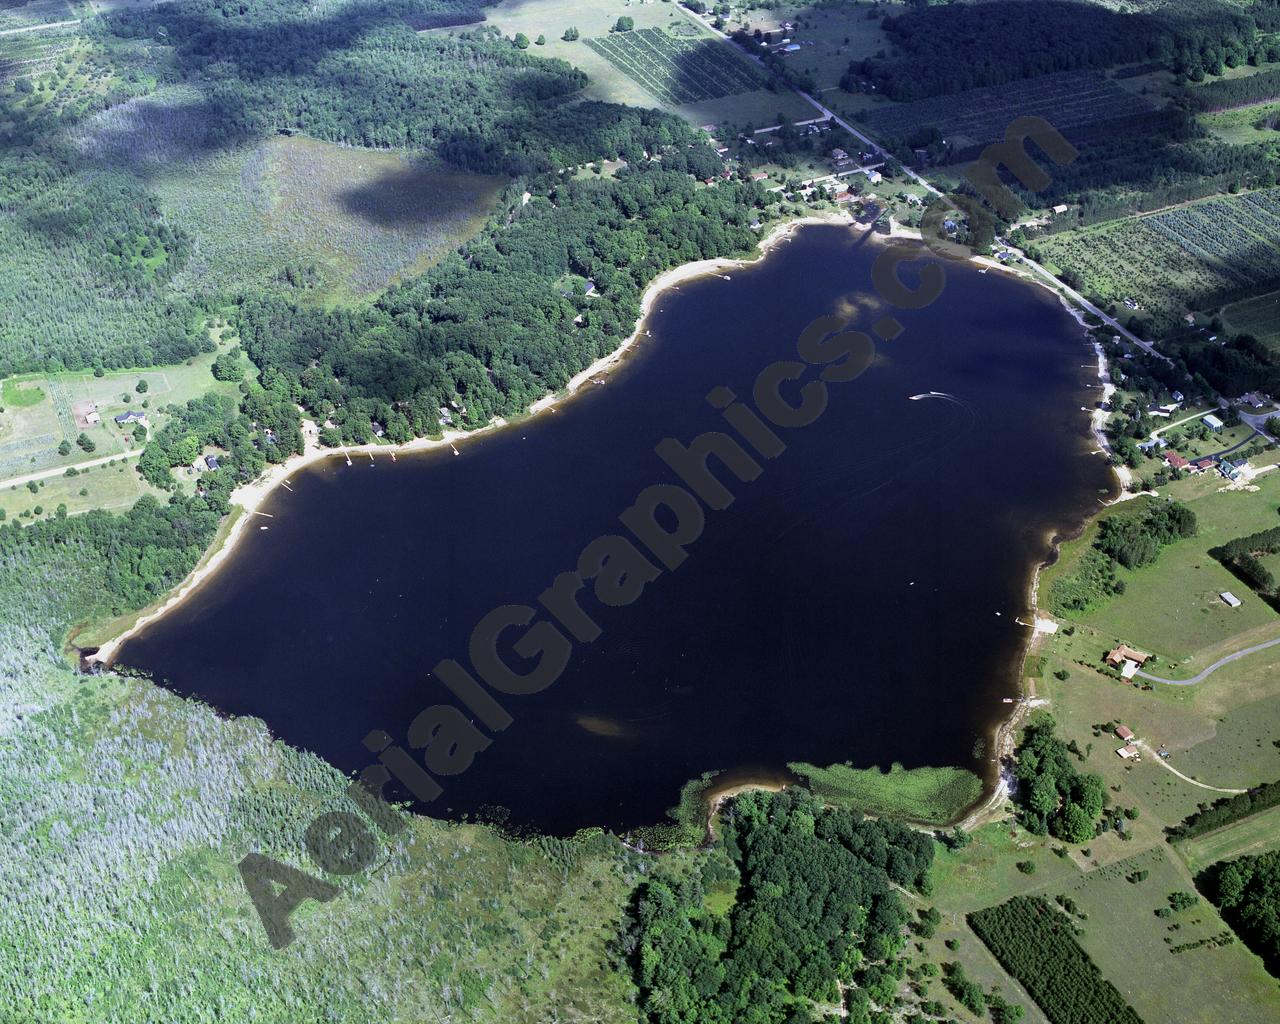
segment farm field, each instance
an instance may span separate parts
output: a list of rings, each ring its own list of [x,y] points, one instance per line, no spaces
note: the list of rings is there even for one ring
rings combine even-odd
[[[1222,312],[1224,321],[1232,332],[1252,334],[1265,344],[1280,352],[1280,290],[1228,305]]]
[[[1154,911],[1167,907],[1171,892],[1195,893],[1190,877],[1163,844],[1087,873],[1071,886],[1045,890],[1051,896],[1068,895],[1088,919],[1076,922],[1084,931],[1078,942],[1144,1021],[1177,1021],[1181,1024],[1250,1024],[1280,1013],[1280,990],[1258,959],[1237,941],[1215,942],[1231,932],[1211,905],[1205,901],[1161,919]],[[1211,991],[1201,991],[1195,1000],[1186,999],[1186,979],[1191,974],[1215,979]],[[1208,940],[1206,945],[1176,953],[1178,946]],[[1142,870],[1148,873],[1140,882],[1128,880]]]
[[[19,29],[71,20],[81,16],[81,12],[71,0],[6,0],[0,7],[0,31]]]
[[[1219,861],[1247,854],[1254,855],[1280,847],[1280,807],[1273,807],[1203,836],[1176,844],[1174,848],[1186,863],[1189,870],[1194,874]]]
[[[77,27],[69,27],[37,32],[25,32],[0,37],[0,82],[39,74],[49,70],[61,56],[69,52],[78,38]]]
[[[765,73],[719,40],[688,38],[672,35],[660,28],[647,28],[585,40],[588,46],[603,56],[644,89],[668,105],[678,106],[756,90],[766,83]]]
[[[484,11],[486,24],[495,26],[508,38],[522,32],[532,41],[543,35],[545,42],[530,48],[540,56],[563,59],[585,71],[590,78],[583,95],[589,98],[644,107],[662,106],[695,125],[724,122],[736,126],[773,124],[779,113],[794,120],[813,116],[812,108],[789,90],[778,94],[763,88],[682,105],[671,105],[635,81],[609,59],[588,45],[588,39],[608,37],[619,16],[632,17],[636,31],[657,27],[680,39],[713,41],[749,68],[756,67],[674,3],[629,4],[624,0],[592,0],[587,4],[568,0],[507,0]],[[573,42],[561,38],[568,27],[577,28],[581,37]],[[430,30],[442,34],[458,34],[463,28]]]
[[[215,381],[210,372],[214,352],[194,357],[185,365],[110,372],[99,378],[90,373],[30,374],[4,380],[0,407],[0,481],[48,469],[63,468],[111,455],[123,454],[140,448],[130,435],[134,427],[119,428],[112,417],[129,409],[147,412],[153,427],[163,426],[162,405],[183,402],[212,390],[235,393],[235,384]],[[103,422],[89,426],[80,414],[92,402]],[[95,450],[87,453],[74,444],[82,432],[94,442]],[[0,504],[12,511],[19,506],[5,492]],[[71,444],[71,454],[59,456],[58,447],[65,440]],[[134,390],[140,380],[147,381],[147,390],[141,395]],[[69,505],[85,506],[84,501],[70,501]],[[51,511],[52,507],[47,500],[39,502]],[[45,480],[47,490],[53,480]]]
[[[1044,118],[1063,133],[1092,124],[1137,116],[1153,109],[1147,99],[1125,90],[1098,72],[1074,71],[1047,75],[994,88],[982,88],[956,94],[875,108],[857,115],[873,133],[906,139],[935,127],[960,150],[1001,138],[1014,118],[1028,115]]]
[[[1086,294],[1099,297],[1104,306],[1131,297],[1154,318],[1157,328],[1168,328],[1187,310],[1211,308],[1232,295],[1258,289],[1280,279],[1280,189],[1273,188],[1238,196],[1217,198],[1147,216],[1037,239],[1032,248],[1054,267],[1072,277]]]

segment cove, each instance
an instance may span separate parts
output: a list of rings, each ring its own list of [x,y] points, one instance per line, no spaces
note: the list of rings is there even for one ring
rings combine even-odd
[[[776,777],[787,762],[964,766],[990,777],[993,767],[980,747],[1016,695],[1034,567],[1050,555],[1054,538],[1076,528],[1114,484],[1088,430],[1092,354],[1078,325],[1053,296],[1002,275],[948,262],[942,298],[919,311],[881,309],[869,282],[878,244],[849,227],[806,227],[757,264],[662,293],[645,325],[651,333],[605,381],[550,412],[427,454],[328,459],[298,472],[264,504],[266,530],[250,529],[220,569],[185,601],[124,644],[117,659],[230,714],[259,716],[279,736],[351,773],[375,761],[360,740],[376,728],[403,745],[408,724],[427,705],[458,702],[429,672],[444,657],[464,662],[474,624],[499,605],[530,604],[600,535],[622,532],[617,517],[650,484],[679,482],[654,450],[659,441],[728,428],[705,396],[721,385],[748,399],[758,372],[779,359],[795,359],[797,336],[818,315],[844,315],[859,330],[891,311],[904,328],[857,381],[830,385],[830,405],[814,425],[781,433],[788,448],[748,484],[718,472],[737,500],[708,518],[685,563],[649,585],[636,603],[615,609],[583,599],[603,633],[593,644],[576,644],[567,671],[541,694],[501,699],[515,721],[460,775],[439,777],[444,795],[416,809],[439,818],[502,812],[516,825],[562,835],[592,824],[620,830],[661,821],[684,782],[712,769],[740,778]]]

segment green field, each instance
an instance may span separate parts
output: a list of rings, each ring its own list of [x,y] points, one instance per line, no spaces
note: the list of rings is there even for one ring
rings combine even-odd
[[[1260,961],[1236,941],[1174,953],[1174,946],[1219,937],[1229,929],[1207,901],[1163,919],[1156,916],[1155,909],[1168,906],[1169,893],[1195,891],[1190,876],[1162,845],[1090,872],[1073,885],[1046,889],[1047,894],[1070,896],[1088,919],[1078,922],[1085,932],[1079,941],[1105,975],[1146,1022],[1177,1021],[1181,1024],[1252,1024],[1280,1013],[1280,989],[1264,970]],[[1214,981],[1193,1000],[1186,999],[1186,978],[1192,974]],[[1128,878],[1141,870],[1149,873],[1143,881],[1133,882]]]
[[[82,15],[77,6],[68,0],[25,0],[21,2],[9,1],[0,5],[0,31],[3,31],[72,20]]]
[[[1250,333],[1275,350],[1280,351],[1280,292],[1273,292],[1229,305],[1222,311],[1223,319],[1231,331],[1241,333]]]
[[[896,764],[886,773],[877,768],[856,769],[848,765],[834,765],[824,768],[801,762],[788,764],[790,770],[803,778],[814,793],[828,803],[854,808],[866,814],[899,817],[918,822],[945,824],[957,819],[982,796],[982,782],[976,775],[964,769],[947,767],[937,768],[927,767],[907,770]]]
[[[1216,492],[1221,481],[1191,480],[1168,489],[1169,494],[1184,501],[1197,514],[1198,535],[1163,548],[1155,564],[1131,571],[1117,565],[1116,574],[1125,582],[1125,592],[1094,611],[1071,618],[1140,648],[1164,656],[1157,673],[1176,679],[1215,659],[1207,655],[1224,644],[1231,650],[1247,644],[1231,645],[1231,639],[1261,627],[1274,626],[1280,634],[1280,615],[1250,594],[1240,608],[1230,609],[1217,597],[1223,591],[1241,591],[1240,582],[1208,553],[1209,549],[1228,540],[1275,524],[1275,510],[1280,498],[1280,475],[1274,472],[1257,478],[1257,491]],[[1068,546],[1057,564],[1044,572],[1041,582],[1042,593],[1049,593],[1054,580],[1073,571],[1096,532],[1096,520],[1086,532],[1084,542]],[[1140,510],[1144,498],[1118,505],[1107,515],[1130,515]]]
[[[1176,844],[1175,848],[1194,876],[1212,863],[1248,854],[1253,855],[1280,847],[1280,807],[1273,807],[1259,813],[1202,836]]]
[[[1236,145],[1247,145],[1273,141],[1277,136],[1276,126],[1280,113],[1280,103],[1265,102],[1253,105],[1220,112],[1200,115],[1199,119],[1207,128],[1224,141]]]

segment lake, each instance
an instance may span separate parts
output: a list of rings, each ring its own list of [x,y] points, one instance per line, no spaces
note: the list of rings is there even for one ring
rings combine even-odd
[[[981,746],[1016,694],[1032,570],[1050,554],[1053,536],[1075,529],[1114,485],[1081,408],[1096,401],[1094,357],[1081,328],[1048,292],[968,265],[946,264],[947,289],[928,309],[893,312],[904,328],[857,381],[830,385],[828,409],[813,425],[779,432],[788,447],[749,484],[720,471],[737,500],[707,515],[705,529],[677,570],[662,573],[629,607],[589,605],[600,639],[576,646],[564,675],[542,693],[501,698],[513,721],[463,774],[439,778],[444,795],[418,809],[441,818],[508,809],[513,824],[564,835],[589,824],[624,829],[661,821],[685,781],[716,769],[740,778],[775,777],[788,762],[965,766],[991,779],[993,767]],[[330,459],[299,472],[272,496],[230,559],[187,601],[124,645],[117,660],[231,714],[260,716],[283,740],[317,753],[348,773],[374,762],[361,738],[382,728],[401,746],[412,718],[430,704],[456,701],[429,672],[444,657],[468,663],[468,638],[477,621],[499,605],[531,604],[595,537],[622,532],[617,518],[646,486],[678,480],[654,450],[659,441],[728,428],[704,396],[720,384],[749,399],[757,373],[779,359],[795,359],[797,336],[816,316],[836,313],[864,330],[877,318],[869,269],[879,244],[848,227],[806,227],[751,268],[682,285],[660,297],[645,327],[651,332],[612,374],[547,414],[426,454]]]

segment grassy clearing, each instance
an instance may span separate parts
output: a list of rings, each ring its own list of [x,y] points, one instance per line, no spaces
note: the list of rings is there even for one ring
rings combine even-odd
[[[801,762],[787,765],[793,772],[805,779],[811,790],[823,800],[835,805],[853,808],[868,814],[899,817],[914,821],[943,825],[957,819],[982,796],[982,782],[973,772],[953,767],[925,767],[908,770],[896,763],[886,773],[878,768],[856,769],[847,764],[839,764],[824,768]]]
[[[369,295],[406,276],[419,274],[480,230],[504,182],[500,178],[420,166],[399,152],[355,149],[298,137],[276,137],[252,148],[213,153],[191,152],[167,164],[153,182],[166,215],[197,235],[195,252],[174,283],[181,289],[231,289],[248,281],[286,283],[287,271],[316,297],[329,302]]]
[[[1222,314],[1224,321],[1233,333],[1250,333],[1275,350],[1280,351],[1280,292],[1273,292],[1226,306]]]
[[[1260,961],[1238,942],[1204,946],[1178,953],[1173,948],[1204,939],[1213,940],[1230,931],[1211,905],[1202,900],[1197,905],[1161,919],[1154,911],[1167,907],[1171,892],[1195,892],[1189,875],[1164,846],[1158,846],[1084,875],[1074,885],[1049,891],[1072,898],[1085,918],[1077,920],[1084,932],[1079,942],[1145,1021],[1177,1020],[1182,1024],[1251,1024],[1280,1014],[1280,989],[1264,970]],[[1191,974],[1213,982],[1198,989],[1195,999],[1187,999],[1186,981]],[[1143,881],[1128,880],[1144,870],[1148,873]]]
[[[1280,847],[1280,807],[1274,807],[1200,837],[1176,844],[1175,848],[1193,875],[1213,863],[1243,855],[1260,853]]]
[[[1240,635],[1268,626],[1280,627],[1280,615],[1251,595],[1240,608],[1230,609],[1217,597],[1222,591],[1240,591],[1240,582],[1208,554],[1209,549],[1233,538],[1276,524],[1276,508],[1280,498],[1280,477],[1273,473],[1259,478],[1256,491],[1220,491],[1223,481],[1208,477],[1176,484],[1167,489],[1169,495],[1185,502],[1197,515],[1198,534],[1163,548],[1155,564],[1135,570],[1116,568],[1126,587],[1124,593],[1091,612],[1069,618],[1163,657],[1163,670],[1156,673],[1174,678],[1202,660],[1197,652],[1215,649]],[[1049,594],[1054,580],[1072,572],[1096,535],[1097,519],[1081,538],[1063,551],[1058,563],[1046,570],[1041,578],[1041,593]],[[1144,498],[1121,504],[1103,515],[1133,515],[1142,509]]]
[[[1245,145],[1272,141],[1277,137],[1275,125],[1280,114],[1280,103],[1264,102],[1257,104],[1217,113],[1200,115],[1199,119],[1212,133],[1228,143],[1236,145]]]

